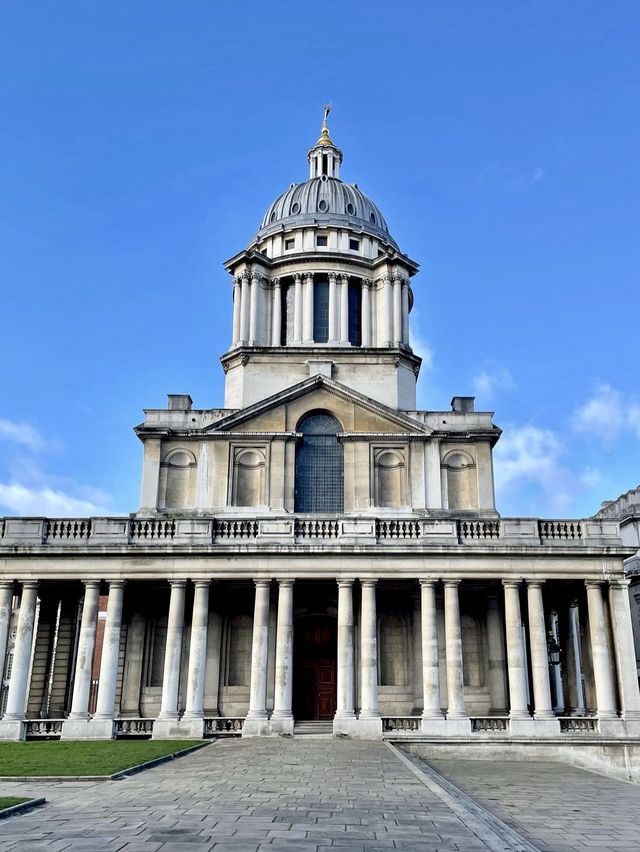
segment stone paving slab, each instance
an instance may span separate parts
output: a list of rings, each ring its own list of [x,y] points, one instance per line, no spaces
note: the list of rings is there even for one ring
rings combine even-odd
[[[222,741],[209,748],[125,780],[103,783],[36,785],[11,783],[11,794],[36,792],[47,797],[48,804],[40,810],[7,820],[0,830],[0,851],[93,852],[249,852],[342,849],[385,852],[390,849],[426,852],[477,852],[496,850],[426,785],[384,744],[328,739],[279,739]]]
[[[429,759],[428,764],[483,806],[520,832],[544,852],[640,852],[640,786],[612,779],[569,766],[539,762],[435,760]]]

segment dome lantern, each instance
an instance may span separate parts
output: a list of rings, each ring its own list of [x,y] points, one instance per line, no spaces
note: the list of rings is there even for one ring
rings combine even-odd
[[[330,137],[327,122],[328,115],[331,110],[331,104],[326,104],[323,110],[323,119],[320,137],[316,143],[308,152],[309,170],[309,179],[325,176],[340,179],[340,167],[343,157],[341,150],[336,147]]]

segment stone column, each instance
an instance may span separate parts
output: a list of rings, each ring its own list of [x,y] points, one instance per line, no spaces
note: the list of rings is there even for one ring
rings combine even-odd
[[[391,346],[393,341],[393,306],[392,279],[390,275],[386,275],[383,279],[384,297],[384,311],[383,322],[384,332],[382,346]]]
[[[490,703],[492,712],[504,713],[507,709],[506,688],[506,666],[501,615],[498,600],[495,595],[488,595],[487,600],[487,635]]]
[[[337,707],[333,726],[334,734],[344,733],[353,734],[355,728],[354,697],[354,634],[353,605],[353,579],[339,579],[338,584],[337,668]]]
[[[579,614],[578,600],[570,601],[567,613],[567,641],[566,654],[568,689],[568,696],[572,715],[583,716],[586,712],[586,706],[584,690],[582,665],[581,660]]]
[[[608,721],[617,719],[617,715],[613,676],[611,666],[611,660],[601,583],[594,581],[586,581],[589,624],[589,631],[591,646],[598,716],[600,720],[604,720],[606,727]]]
[[[293,342],[296,344],[301,344],[302,340],[302,276],[299,274],[295,274],[294,279],[294,321]]]
[[[362,283],[361,321],[361,338],[363,347],[368,347],[372,345],[372,325],[371,302],[371,282],[363,278]]]
[[[616,655],[619,693],[621,698],[621,709],[628,736],[640,736],[640,696],[636,663],[628,589],[630,582],[626,577],[610,581],[609,599],[614,638],[614,646]]]
[[[464,705],[464,684],[461,627],[459,604],[459,579],[446,579],[444,583],[444,591],[447,682],[447,728],[458,727],[458,720],[463,724],[459,726],[462,732],[468,732],[469,724]],[[454,723],[453,727],[449,722]]]
[[[278,347],[282,345],[282,296],[280,283],[280,279],[276,277],[272,281],[272,285],[273,289],[272,294],[272,332],[271,345]]]
[[[249,342],[250,321],[249,317],[250,313],[250,296],[249,273],[245,270],[241,276],[241,289],[240,312],[240,343],[245,344]]]
[[[3,676],[8,643],[8,639],[12,610],[12,604],[14,593],[13,581],[3,581],[0,581],[0,680]]]
[[[264,735],[268,733],[268,721],[266,708],[268,649],[270,580],[256,580],[251,665],[250,696],[249,710],[244,723],[243,736],[251,736]]]
[[[305,275],[304,294],[304,323],[303,340],[305,344],[312,344],[314,341],[314,277],[312,272]]]
[[[278,581],[279,585],[276,636],[275,669],[275,684],[274,707],[271,717],[271,733],[293,733],[292,697],[293,637],[293,580],[283,579]]]
[[[527,704],[527,681],[526,668],[522,638],[522,625],[519,590],[520,580],[503,580],[505,600],[505,618],[510,707],[509,715],[511,720],[530,720]]]
[[[185,580],[171,581],[171,588],[164,662],[161,710],[154,724],[153,738],[167,738],[178,733],[178,705],[184,623],[185,597]]]
[[[233,280],[233,344],[234,346],[238,344],[240,340],[241,310],[241,278],[237,276]]]
[[[79,635],[71,710],[69,720],[87,720],[93,658],[94,653],[100,590],[98,581],[87,581],[85,585],[85,590]]]
[[[440,694],[440,686],[439,657],[437,627],[435,580],[421,580],[421,610],[423,702],[422,725],[422,733],[429,733],[434,727],[433,722],[441,723],[443,719]]]
[[[361,581],[360,655],[361,673],[361,707],[359,717],[360,736],[365,736],[365,725],[367,736],[382,735],[382,727],[378,702],[378,662],[376,596],[376,580],[366,579]]]
[[[559,724],[556,720],[552,707],[549,670],[546,623],[541,581],[533,580],[527,580],[529,635],[534,704],[534,717],[538,729],[543,725],[546,733],[559,733]]]
[[[340,310],[340,345],[349,345],[349,310],[348,287],[348,278],[345,274],[340,277],[340,299],[341,303]]]
[[[259,293],[261,277],[258,272],[253,272],[251,277],[250,298],[249,345],[256,345],[258,341],[258,323],[259,319],[258,304]]]
[[[23,585],[13,655],[13,661],[5,713],[0,724],[0,739],[19,739],[24,737],[22,721],[24,717],[29,681],[30,665],[34,631],[38,584],[37,581],[25,581]]]
[[[399,275],[394,275],[393,280],[393,341],[394,345],[398,346],[402,339],[402,277]]]
[[[195,738],[202,738],[204,731],[204,697],[207,638],[209,615],[209,596],[210,582],[206,580],[195,580],[194,596],[190,638],[187,684],[187,691],[185,709],[181,722],[185,735]]]
[[[109,593],[100,667],[96,712],[92,720],[92,726],[93,736],[103,736],[110,739],[113,735],[113,722],[115,709],[114,705],[115,701],[118,666],[124,593],[124,581],[114,581],[109,584]],[[97,724],[101,729],[100,733],[96,728]]]
[[[328,342],[335,345],[338,341],[338,324],[337,320],[338,310],[337,285],[337,274],[333,272],[328,273],[329,285],[328,323]]]
[[[409,290],[409,283],[408,279],[402,279],[402,296],[401,300],[402,304],[402,334],[401,338],[403,343],[408,346],[410,345],[409,336],[409,313],[410,309]]]

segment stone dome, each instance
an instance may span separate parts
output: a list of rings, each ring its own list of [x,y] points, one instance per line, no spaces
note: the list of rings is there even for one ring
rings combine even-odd
[[[397,245],[389,233],[387,224],[377,205],[360,190],[356,184],[348,184],[335,177],[324,174],[299,184],[293,184],[272,203],[264,215],[256,239],[260,239],[274,232],[297,227],[312,225],[327,226],[331,224],[361,232],[364,231],[397,248]]]

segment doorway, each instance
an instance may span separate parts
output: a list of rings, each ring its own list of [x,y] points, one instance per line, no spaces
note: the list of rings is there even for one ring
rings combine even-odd
[[[327,721],[333,719],[336,708],[336,664],[337,642],[337,620],[329,615],[304,615],[296,620],[294,631],[294,653],[293,712],[295,720]]]

